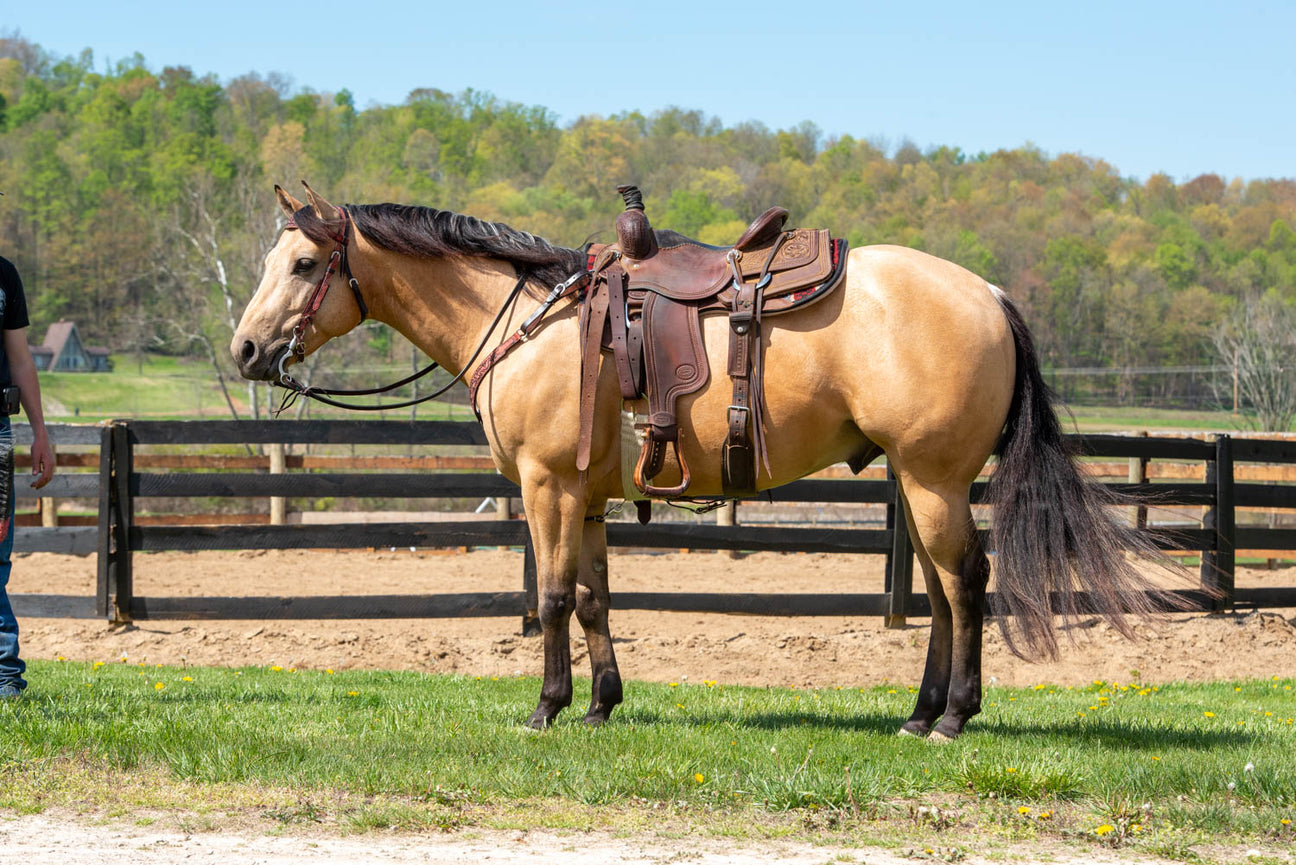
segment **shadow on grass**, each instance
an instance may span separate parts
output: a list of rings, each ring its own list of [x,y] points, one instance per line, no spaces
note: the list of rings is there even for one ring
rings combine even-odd
[[[1068,719],[1050,723],[1028,722],[1010,724],[1000,721],[980,723],[974,717],[958,742],[974,745],[988,736],[1009,739],[1049,739],[1131,752],[1160,751],[1168,747],[1201,749],[1259,744],[1266,737],[1243,729],[1193,730],[1168,725],[1162,728],[1149,721],[1129,722],[1092,720],[1076,723]],[[642,707],[622,715],[620,720],[665,726],[701,727],[723,725],[767,731],[810,728],[826,731],[844,731],[887,736],[897,734],[907,715],[864,712],[852,715],[839,715],[820,712],[739,712],[714,709],[694,713],[659,711]]]

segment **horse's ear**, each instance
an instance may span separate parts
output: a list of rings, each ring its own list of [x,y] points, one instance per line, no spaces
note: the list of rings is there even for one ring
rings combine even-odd
[[[332,221],[337,219],[341,210],[330,203],[317,194],[303,179],[302,184],[305,189],[308,199],[318,218],[324,221]]]
[[[304,207],[303,203],[297,200],[276,184],[274,188],[276,197],[279,205],[286,215],[291,218],[299,210]]]

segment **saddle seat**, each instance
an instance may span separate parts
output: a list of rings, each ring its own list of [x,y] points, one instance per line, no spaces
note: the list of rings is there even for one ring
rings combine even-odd
[[[596,384],[601,353],[612,352],[624,400],[648,399],[648,415],[635,424],[645,438],[632,480],[641,494],[655,498],[684,497],[690,482],[690,471],[678,451],[677,399],[703,388],[711,375],[699,317],[705,313],[729,313],[730,340],[727,372],[734,386],[722,469],[726,497],[755,494],[759,459],[766,463],[762,403],[763,365],[760,338],[761,319],[812,303],[833,290],[844,279],[846,242],[829,236],[828,230],[803,229],[783,230],[789,211],[773,206],[758,217],[731,247],[709,246],[673,231],[654,231],[649,225],[637,189],[622,187],[628,209],[617,218],[617,244],[590,247],[592,280],[581,301],[582,366],[581,425],[576,468],[584,472],[589,464]],[[673,445],[682,481],[673,487],[657,487],[650,481],[663,469],[667,444]]]
[[[727,304],[733,300],[734,270],[729,259],[734,252],[743,280],[751,280],[768,272],[769,280],[761,292],[766,302],[820,283],[831,274],[833,262],[830,240],[827,230],[797,229],[785,233],[782,227],[788,216],[786,209],[774,206],[757,218],[732,247],[711,246],[672,231],[654,231],[655,247],[650,257],[638,258],[618,244],[614,248],[622,253],[622,265],[628,274],[631,305],[641,302],[644,293],[651,292],[672,300],[686,302],[714,299]]]

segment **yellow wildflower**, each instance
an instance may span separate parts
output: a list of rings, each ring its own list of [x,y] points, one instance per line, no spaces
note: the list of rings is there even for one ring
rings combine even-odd
[[[1102,824],[1094,830],[1095,834],[1102,836],[1109,834],[1115,830],[1114,826],[1107,824]]]
[[[155,690],[160,691],[166,687],[164,683],[158,681],[155,685]]]
[[[704,775],[701,773],[695,773],[695,775],[693,776],[696,783],[700,784],[704,783],[705,779]]]
[[[1024,815],[1029,815],[1031,811],[1030,807],[1024,806],[1019,806],[1018,813]]]
[[[1204,716],[1208,718],[1213,718],[1215,717],[1215,713],[1209,711],[1205,711]]]

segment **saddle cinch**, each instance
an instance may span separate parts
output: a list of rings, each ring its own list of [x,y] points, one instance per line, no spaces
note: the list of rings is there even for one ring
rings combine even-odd
[[[633,483],[644,496],[669,499],[687,496],[691,473],[679,449],[677,400],[704,387],[710,376],[700,319],[703,314],[728,313],[730,326],[727,371],[732,381],[732,399],[728,411],[728,430],[722,453],[723,494],[728,498],[755,495],[760,465],[769,473],[762,402],[763,382],[762,319],[806,306],[824,297],[845,280],[847,243],[824,230],[783,228],[789,211],[775,206],[760,215],[731,247],[710,246],[671,231],[652,230],[637,187],[622,186],[625,210],[616,220],[617,244],[590,247],[591,279],[580,305],[581,360],[580,421],[577,468],[584,473],[589,467],[596,392],[602,352],[611,351],[624,400],[647,399],[649,412],[634,423],[644,440],[633,474]],[[664,467],[668,444],[673,448],[682,478],[676,486],[658,486],[651,483]]]

